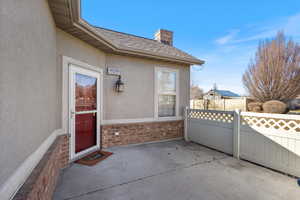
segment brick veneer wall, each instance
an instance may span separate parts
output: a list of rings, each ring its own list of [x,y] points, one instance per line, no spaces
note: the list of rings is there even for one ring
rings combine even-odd
[[[176,138],[183,137],[184,125],[183,120],[177,120],[175,121],[155,122],[135,123],[121,124],[107,125],[103,125],[101,133],[102,135],[102,147],[105,148],[113,146],[132,144],[149,142]],[[119,136],[115,135],[115,131],[119,133]]]
[[[52,199],[52,197],[56,184],[58,178],[60,173],[60,169],[67,167],[69,162],[69,138],[66,134],[61,136],[57,137],[53,144],[50,147],[45,154],[26,181],[18,191],[13,199],[16,200],[48,200]]]
[[[67,135],[62,135],[60,141],[61,139],[61,144],[60,146],[61,150],[60,155],[60,159],[61,167],[62,169],[68,167],[69,163],[70,152],[69,151],[69,142],[70,137]]]

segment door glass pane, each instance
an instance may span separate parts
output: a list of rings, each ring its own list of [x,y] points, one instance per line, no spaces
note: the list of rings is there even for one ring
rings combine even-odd
[[[97,125],[96,127],[97,122],[96,117],[96,113],[90,113],[86,114],[76,114],[75,121],[75,152],[77,153],[84,150],[94,146],[97,144],[96,141]]]
[[[75,108],[76,112],[81,111],[97,110],[97,79],[94,77],[89,76],[77,73],[76,74],[75,91],[76,95]]]
[[[176,104],[176,96],[174,95],[159,95],[158,108],[158,116],[161,117],[166,117],[175,116],[176,114],[175,106]]]
[[[172,72],[160,71],[158,73],[158,88],[159,92],[176,92],[176,72]]]

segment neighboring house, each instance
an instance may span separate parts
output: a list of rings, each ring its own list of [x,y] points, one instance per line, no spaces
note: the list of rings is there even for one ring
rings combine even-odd
[[[173,32],[160,29],[155,36],[155,40],[92,26],[80,18],[80,0],[41,0],[19,1],[4,0],[1,4],[0,15],[0,56],[1,60],[0,77],[0,166],[0,200],[14,197],[16,199],[48,199],[52,194],[60,168],[90,152],[105,147],[179,138],[183,137],[183,108],[189,104],[190,66],[203,64],[204,62],[172,46],[173,42]]]
[[[215,88],[210,90],[206,93],[203,95],[203,99],[196,100],[192,100],[190,103],[191,107],[196,109],[215,110],[227,110],[229,111],[239,109],[246,112],[247,108],[248,98],[244,97],[242,97],[239,95],[233,92],[226,90],[219,90]]]
[[[228,90],[223,90],[213,89],[204,94],[203,99],[212,100],[225,99],[238,98],[241,96],[237,94]]]

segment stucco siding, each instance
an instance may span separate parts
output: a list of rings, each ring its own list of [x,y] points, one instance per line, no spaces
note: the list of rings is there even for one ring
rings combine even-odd
[[[68,132],[67,128],[68,124],[67,119],[68,121],[68,116],[66,113],[62,121],[62,112],[68,113],[68,99],[62,99],[62,95],[63,91],[67,93],[68,89],[68,75],[66,70],[63,74],[63,56],[69,57],[74,59],[105,70],[105,57],[106,57],[105,53],[95,48],[80,40],[65,32],[58,28],[56,30],[56,36],[57,42],[56,40],[57,50],[57,60],[56,58],[57,63],[59,92],[58,95],[60,112],[59,121],[65,132]],[[65,80],[62,79],[64,75]],[[63,80],[65,83],[63,85]]]
[[[113,67],[121,69],[122,79],[125,85],[125,91],[121,93],[117,93],[113,90],[114,84],[118,77],[114,76],[108,76],[104,79],[109,85],[105,88],[104,97],[107,101],[104,102],[104,117],[106,120],[123,119],[148,118],[153,117],[154,113],[154,69],[155,63],[148,60],[130,57],[114,55],[107,55],[106,63],[108,67]]]
[[[0,43],[0,116],[0,145],[1,149],[0,154],[0,187],[6,181],[28,156],[32,154],[41,144],[55,129],[59,128],[58,120],[59,112],[57,94],[57,71],[55,59],[56,57],[56,39],[55,26],[46,0],[29,0],[25,1],[13,0],[0,0],[0,34],[1,38]]]
[[[70,57],[74,59],[100,68],[104,70],[103,85],[103,120],[135,119],[148,118],[154,118],[154,71],[155,67],[167,67],[179,69],[180,84],[179,105],[180,115],[182,115],[182,111],[189,101],[189,67],[177,64],[127,56],[107,54],[89,45],[82,41],[59,29],[57,29],[57,60],[58,72],[62,73],[62,56]],[[122,80],[125,84],[125,91],[122,93],[116,93],[114,90],[114,85],[117,80],[118,76],[107,75],[106,68],[108,67],[119,68],[122,75]],[[59,74],[59,91],[62,91],[62,77],[68,74]],[[59,94],[59,99],[62,99],[62,93]],[[67,102],[61,102],[60,106],[62,109],[62,104]]]
[[[99,67],[104,69],[105,67],[105,53],[76,38],[58,28],[56,29],[57,33],[57,54],[58,60],[57,60],[59,68],[61,68],[62,64],[62,56],[67,56],[94,66]]]
[[[182,108],[188,105],[189,85],[189,67],[172,63],[162,62],[154,60],[130,57],[127,56],[113,55],[108,54],[106,60],[106,65],[109,67],[115,67],[120,69],[122,74],[122,79],[125,84],[125,92],[121,93],[117,93],[112,90],[113,84],[117,77],[110,76],[106,78],[106,82],[110,83],[109,87],[106,87],[104,94],[108,97],[103,97],[108,100],[104,104],[104,117],[106,120],[123,119],[148,118],[154,118],[154,85],[155,67],[164,67],[176,69],[179,69],[179,106],[180,116],[182,113]]]

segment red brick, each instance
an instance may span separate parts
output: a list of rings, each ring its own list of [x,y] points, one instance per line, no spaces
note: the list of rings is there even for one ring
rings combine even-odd
[[[106,148],[111,146],[126,145],[131,144],[148,142],[162,140],[171,139],[181,137],[183,137],[183,120],[175,120],[177,121],[159,122],[135,123],[123,124],[103,125],[101,128],[102,131],[101,136],[102,147]],[[115,132],[119,132],[119,136],[114,136]]]
[[[41,160],[23,185],[16,194],[13,199],[16,200],[48,200],[52,199],[52,196],[60,173],[60,169],[68,166],[69,158],[69,148],[65,148],[63,147],[68,146],[69,142],[68,136],[64,135],[63,136],[59,136],[47,151]]]

